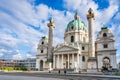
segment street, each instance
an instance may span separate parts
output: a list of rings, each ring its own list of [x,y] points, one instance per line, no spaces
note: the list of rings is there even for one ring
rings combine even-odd
[[[7,75],[0,75],[0,80],[49,80],[47,79],[52,80],[65,80],[63,79],[50,78],[38,77],[25,76],[19,76]]]
[[[7,72],[1,72],[0,75],[0,80],[120,80],[120,77],[118,77],[112,76],[114,77],[110,76],[104,76],[100,75],[102,76],[98,75],[100,76],[94,75],[86,75],[82,74],[84,75],[71,74],[67,74],[67,75],[62,74],[58,75],[60,74],[48,73],[36,73],[26,72],[28,73],[24,72],[11,72],[13,73]]]

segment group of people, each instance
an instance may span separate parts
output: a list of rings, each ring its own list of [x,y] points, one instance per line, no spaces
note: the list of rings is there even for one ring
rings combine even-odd
[[[68,71],[64,70],[64,74],[68,73],[66,72]],[[60,74],[61,72],[59,69],[58,73]]]
[[[65,69],[64,72],[65,76],[67,72]],[[58,71],[59,75],[61,72],[59,69]],[[48,72],[51,73],[51,71]]]

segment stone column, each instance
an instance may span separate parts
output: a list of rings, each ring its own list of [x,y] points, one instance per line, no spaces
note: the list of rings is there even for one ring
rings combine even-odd
[[[62,63],[61,61],[62,65],[62,70],[63,68],[63,53],[62,56]]]
[[[55,27],[55,25],[52,19],[52,17],[47,25],[49,28],[49,33],[48,37],[49,41],[48,39],[48,44],[47,57],[48,62],[52,62],[52,51],[53,45],[52,47],[53,41],[53,33],[54,35],[53,30]]]
[[[74,68],[74,52],[72,55],[72,68]]]
[[[77,65],[78,63],[77,67],[79,68],[79,53],[77,53]]]
[[[89,51],[88,49],[89,56],[87,62],[88,62],[87,65],[88,69],[87,70],[88,72],[92,72],[97,71],[97,62],[96,64],[97,60],[95,56],[95,48],[94,35],[94,13],[92,9],[90,8],[88,11],[87,18],[88,22],[88,26],[89,38],[89,46],[88,44],[89,48],[88,47]]]
[[[70,63],[69,58],[69,53],[68,56],[68,70],[69,68],[69,61]]]
[[[43,71],[45,67],[45,61],[43,61]]]
[[[94,14],[92,9],[90,8],[87,15],[88,24],[88,28],[89,32],[88,30],[89,34],[89,57],[95,57],[95,49],[94,36]]]
[[[56,64],[55,62],[56,60],[55,61],[56,58],[54,54],[53,59],[53,67],[55,70],[56,66],[55,68]]]
[[[59,62],[60,64],[59,59],[59,54],[57,55],[58,57],[57,64],[57,68],[61,68],[58,66],[60,66]]]

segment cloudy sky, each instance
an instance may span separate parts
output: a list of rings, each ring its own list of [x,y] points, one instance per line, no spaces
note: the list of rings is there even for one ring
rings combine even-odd
[[[37,52],[36,47],[37,49],[37,45],[42,36],[48,36],[48,29],[47,24],[50,17],[53,16],[54,21],[56,25],[56,27],[54,30],[54,45],[59,44],[64,41],[63,39],[66,26],[68,22],[72,20],[76,10],[77,9],[80,16],[81,20],[85,22],[87,26],[87,21],[86,16],[88,9],[91,8],[94,10],[95,16],[95,35],[96,35],[102,26],[105,25],[109,27],[115,36],[116,41],[117,55],[117,61],[120,61],[120,14],[120,4],[119,0],[0,0],[0,58],[12,58],[16,59],[20,58],[33,57],[35,56]]]

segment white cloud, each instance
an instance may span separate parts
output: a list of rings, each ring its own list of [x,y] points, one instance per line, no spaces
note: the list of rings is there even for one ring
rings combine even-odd
[[[0,48],[0,53],[9,52],[13,52],[11,50],[1,49]]]
[[[118,12],[115,17],[116,20],[120,20],[120,12]]]
[[[27,53],[26,56],[28,58],[34,57],[32,55]]]
[[[4,56],[3,55],[3,53],[0,53],[0,57]]]
[[[19,53],[13,55],[13,59],[22,59],[22,55]]]

